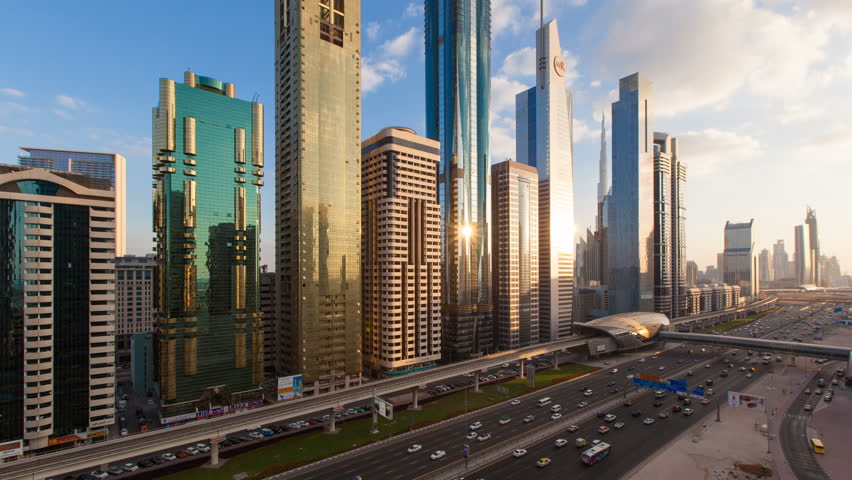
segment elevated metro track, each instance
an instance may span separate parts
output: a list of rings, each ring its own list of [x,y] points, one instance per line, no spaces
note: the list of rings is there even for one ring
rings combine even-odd
[[[841,347],[782,341],[741,337],[664,331],[657,334],[659,340],[667,341],[744,349],[748,349],[796,355],[847,361],[849,360],[852,349]]]

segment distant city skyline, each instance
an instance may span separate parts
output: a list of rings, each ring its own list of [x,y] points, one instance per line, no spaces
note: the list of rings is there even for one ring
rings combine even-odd
[[[678,137],[690,167],[686,256],[703,267],[711,264],[723,241],[721,228],[728,218],[756,218],[755,235],[757,249],[769,248],[781,238],[792,251],[794,225],[800,224],[806,204],[819,211],[821,255],[838,257],[842,272],[852,271],[852,228],[834,189],[801,184],[816,157],[839,178],[852,177],[852,164],[847,161],[852,141],[839,113],[852,108],[852,99],[844,93],[852,72],[842,67],[852,51],[848,42],[833,41],[852,26],[852,17],[838,14],[852,9],[852,5],[830,7],[805,0],[798,10],[769,5],[740,5],[736,25],[708,14],[715,8],[711,0],[680,1],[663,6],[648,2],[601,1],[597,2],[546,2],[546,17],[559,20],[569,86],[574,93],[576,231],[594,225],[602,105],[608,105],[621,77],[641,70],[654,80],[658,112],[655,129]],[[207,3],[192,0],[175,5],[160,0],[131,4],[95,0],[78,5],[57,5],[48,16],[35,4],[16,4],[15,14],[0,19],[0,40],[17,47],[4,58],[8,73],[0,83],[0,147],[11,163],[21,145],[115,152],[127,157],[128,254],[150,253],[148,183],[136,181],[147,176],[150,155],[149,108],[157,99],[151,81],[187,69],[212,72],[241,86],[243,99],[259,94],[259,101],[270,105],[274,98],[271,34],[272,2],[187,24],[178,22]],[[363,3],[363,130],[371,133],[389,125],[407,125],[424,135],[425,119],[423,92],[422,1],[371,0]],[[539,3],[527,0],[493,0],[491,163],[514,156],[514,97],[535,79],[526,59],[534,58],[534,31],[539,22]],[[260,26],[223,45],[183,45],[150,35],[146,26],[159,19],[160,6],[171,8],[170,25],[192,36],[230,29],[234,23]],[[264,202],[262,264],[274,265],[274,202]],[[102,23],[97,32],[81,34],[74,24],[106,16],[139,18],[133,24]],[[722,181],[733,191],[753,191],[762,199],[746,212],[737,198],[718,194]],[[709,59],[735,66],[724,75],[707,75],[698,65]],[[647,35],[629,42],[617,25],[647,24]],[[673,49],[687,40],[709,56],[702,60]],[[274,151],[274,117],[269,109],[266,124],[267,152]],[[755,32],[743,26],[760,22],[780,25],[778,30]],[[665,18],[678,18],[679,29],[654,28]],[[779,39],[802,38],[791,53]],[[35,24],[41,25],[38,36],[28,36]],[[64,82],[53,81],[61,73]]]

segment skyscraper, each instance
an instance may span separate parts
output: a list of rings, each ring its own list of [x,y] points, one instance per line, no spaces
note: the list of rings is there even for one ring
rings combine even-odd
[[[538,170],[539,212],[539,338],[543,341],[551,341],[568,335],[572,332],[573,313],[575,237],[573,191],[573,153],[572,98],[564,79],[566,69],[561,50],[556,19],[545,23],[536,33],[537,85],[516,95],[516,158],[518,162],[534,167]]]
[[[280,338],[279,332],[278,317],[276,311],[278,300],[277,275],[275,272],[266,272],[266,264],[261,267],[259,290],[260,302],[259,307],[263,318],[264,354],[264,369],[267,374],[275,374],[275,369],[277,365],[277,353],[279,349],[278,343]]]
[[[602,112],[601,129],[601,139],[599,163],[599,181],[597,187],[597,202],[600,203],[604,201],[605,196],[609,193],[610,187],[610,183],[607,148],[606,135],[605,112]]]
[[[698,285],[698,266],[696,262],[692,261],[686,261],[686,273],[685,284],[690,287]]]
[[[360,381],[362,365],[361,278],[360,244],[361,240],[361,27],[359,0],[292,0],[287,2],[275,2],[276,34],[276,251],[282,345],[278,358],[280,375],[302,374],[304,393],[322,393]]]
[[[129,350],[132,335],[140,333],[153,333],[153,323],[154,319],[153,300],[154,272],[156,261],[152,254],[140,257],[129,255],[116,258],[116,339],[119,352]]]
[[[725,248],[723,254],[724,267],[723,276],[723,282],[731,286],[741,286],[743,296],[756,296],[759,292],[758,259],[754,252],[753,227],[754,220],[752,218],[748,223],[738,223],[726,222],[724,236],[724,242]]]
[[[116,256],[124,256],[126,251],[126,159],[118,154],[68,150],[61,150],[25,147],[19,147],[27,153],[19,156],[19,165],[75,173],[84,175],[92,179],[106,180],[113,189],[116,207],[115,217],[116,221]]]
[[[773,261],[774,279],[778,280],[790,278],[790,272],[788,272],[789,259],[785,247],[784,240],[779,239],[773,247],[772,257]]]
[[[262,321],[259,305],[259,268],[260,187],[263,183],[263,104],[236,99],[234,85],[186,71],[183,85],[167,78],[159,80],[159,105],[153,109],[154,229],[156,241],[157,263],[154,299],[157,312],[156,347],[158,359],[157,376],[162,401],[171,413],[194,409],[197,401],[204,405],[225,405],[256,397],[263,377],[263,344]]]
[[[539,334],[539,247],[538,174],[534,167],[507,160],[491,166],[493,246],[492,254],[495,336],[497,347],[502,350],[523,347],[538,342]]]
[[[114,389],[115,381],[115,288],[116,208],[114,192],[106,182],[78,174],[18,166],[0,165],[0,355],[0,442],[23,439],[32,450],[107,434],[103,427],[114,423],[115,409]]]
[[[611,192],[606,137],[605,112],[601,112],[603,116],[601,123],[601,140],[599,166],[598,198],[595,222],[594,245],[591,249],[592,258],[586,261],[593,263],[591,270],[596,274],[590,279],[597,281],[602,285],[607,285],[609,276],[608,249],[608,206]]]
[[[795,273],[794,277],[799,285],[811,283],[812,278],[811,249],[809,242],[810,237],[807,233],[804,225],[798,225],[794,227],[794,257]]]
[[[686,284],[685,233],[685,213],[684,194],[686,175],[686,166],[679,158],[677,148],[677,139],[665,133],[654,132],[654,251],[655,311],[666,314],[670,318],[678,317],[685,306],[680,295]]]
[[[443,0],[425,0],[426,120],[427,138],[440,141],[441,159],[438,175],[439,200],[441,208],[441,261],[443,265],[443,330],[442,353],[445,360],[454,361],[492,350],[492,310],[490,288],[490,238],[488,204],[488,177],[491,160],[489,152],[491,35],[491,0],[473,0],[462,2]]]
[[[363,280],[362,285],[364,332],[363,352],[365,367],[373,377],[394,376],[433,366],[441,359],[441,276],[440,253],[440,210],[438,202],[437,175],[440,158],[440,147],[437,141],[417,136],[413,130],[399,127],[385,128],[362,143],[362,226],[361,243]]]
[[[766,249],[762,249],[759,255],[759,278],[760,282],[768,282],[773,280],[772,273],[772,267],[773,265],[770,252]]]
[[[820,252],[818,230],[817,219],[815,210],[807,207],[805,223],[808,227],[807,231],[809,247],[808,255],[811,268],[809,283],[819,286],[823,286],[820,264]]]
[[[619,100],[612,104],[613,155],[612,164],[612,201],[609,216],[609,266],[610,270],[609,289],[610,314],[637,311],[654,311],[653,236],[654,227],[653,122],[652,83],[644,77],[637,73],[619,80]]]

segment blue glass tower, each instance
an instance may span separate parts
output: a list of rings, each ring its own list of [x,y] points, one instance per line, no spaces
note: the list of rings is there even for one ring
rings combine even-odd
[[[637,311],[654,311],[654,276],[653,272],[654,244],[654,153],[652,91],[652,83],[637,73],[619,80],[619,101],[612,103],[612,194],[609,219],[609,314]]]
[[[439,169],[439,199],[442,221],[441,231],[443,275],[443,358],[447,361],[462,360],[476,353],[492,350],[489,250],[488,202],[490,83],[490,0],[426,0],[425,5],[427,137],[440,141],[442,154]]]

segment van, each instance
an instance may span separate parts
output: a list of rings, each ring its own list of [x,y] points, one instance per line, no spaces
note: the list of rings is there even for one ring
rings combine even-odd
[[[818,378],[817,385],[820,387],[824,387],[826,383],[824,378],[820,378],[819,380]]]
[[[577,438],[575,442],[576,447],[579,448],[586,446],[588,442],[585,439],[581,438]]]

